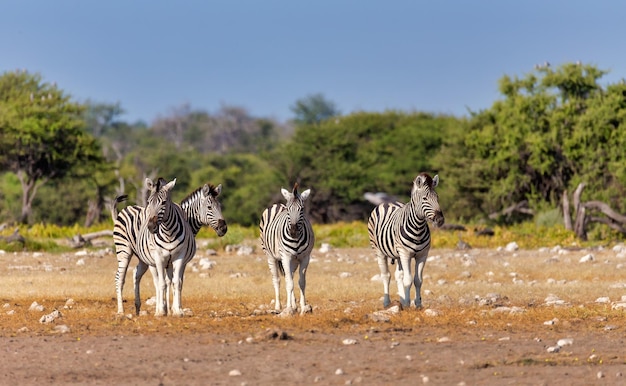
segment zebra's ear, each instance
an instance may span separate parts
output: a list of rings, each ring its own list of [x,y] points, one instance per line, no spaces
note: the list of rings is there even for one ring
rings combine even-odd
[[[309,197],[310,193],[310,189],[308,189],[304,191],[300,194],[301,199],[304,201]]]
[[[216,195],[215,195],[216,197],[220,195],[222,190],[222,184],[218,184],[218,185],[215,189]]]
[[[281,192],[283,196],[286,200],[288,200],[290,199],[292,194],[287,189],[281,188]]]
[[[170,190],[174,187],[176,182],[176,178],[173,179],[173,180],[166,184],[163,188],[166,190]]]
[[[433,188],[438,186],[439,179],[438,175],[435,175],[433,178]]]
[[[154,185],[153,181],[149,178],[146,178],[144,182],[144,185],[147,190],[153,190]]]

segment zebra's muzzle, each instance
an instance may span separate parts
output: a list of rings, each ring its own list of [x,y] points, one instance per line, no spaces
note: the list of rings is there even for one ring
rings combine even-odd
[[[434,224],[438,227],[440,227],[444,225],[445,221],[444,215],[443,215],[442,211],[436,211],[434,216],[432,220]]]
[[[220,237],[224,236],[227,232],[227,225],[225,220],[220,219],[218,222],[217,228],[215,230],[217,235]]]

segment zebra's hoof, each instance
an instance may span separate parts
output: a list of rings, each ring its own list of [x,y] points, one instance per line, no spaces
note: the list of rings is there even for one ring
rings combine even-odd
[[[313,312],[312,306],[307,304],[303,307],[300,313],[300,315],[308,314],[312,314]]]
[[[287,307],[278,315],[283,318],[290,317],[294,315],[295,315],[296,311],[295,309],[291,307]]]

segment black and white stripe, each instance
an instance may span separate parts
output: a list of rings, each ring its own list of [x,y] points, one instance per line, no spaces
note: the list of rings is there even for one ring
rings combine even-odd
[[[306,282],[306,272],[309,262],[311,252],[314,246],[314,234],[309,220],[305,217],[304,204],[310,194],[310,188],[299,194],[297,190],[299,184],[295,183],[292,193],[285,189],[280,190],[287,204],[276,204],[264,210],[260,223],[260,243],[267,256],[275,293],[275,310],[280,312],[281,306],[279,293],[280,289],[280,275],[284,276],[287,296],[286,308],[283,312],[288,315],[295,312],[297,308],[294,291],[294,273],[299,267],[300,309],[301,314],[311,311],[311,306],[306,304],[305,294]]]
[[[437,227],[442,226],[445,220],[439,204],[435,188],[438,184],[439,179],[437,174],[432,178],[426,173],[421,173],[414,180],[409,203],[383,203],[379,205],[371,212],[368,223],[369,242],[375,251],[384,287],[384,307],[389,306],[390,302],[389,292],[390,274],[388,266],[389,261],[393,263],[398,260],[395,277],[403,306],[409,306],[411,284],[415,284],[416,294],[414,303],[416,307],[421,307],[421,295],[422,275],[430,247],[431,240],[427,220],[432,221]],[[415,259],[415,276],[411,276],[411,259]]]
[[[155,315],[159,316],[167,314],[167,307],[166,289],[169,285],[170,279],[173,290],[172,315],[183,316],[181,301],[182,281],[185,267],[195,254],[196,246],[193,232],[181,207],[172,202],[170,192],[175,184],[176,179],[168,183],[160,178],[155,185],[149,178],[145,182],[149,192],[146,208],[133,207],[126,213],[119,213],[114,228],[114,239],[118,263],[118,271],[116,275],[116,286],[118,301],[118,313],[123,313],[122,296],[123,283],[128,263],[133,254],[137,255],[140,260],[149,267],[153,275],[156,289],[157,306]],[[135,242],[129,242],[133,238]]]
[[[222,185],[215,186],[210,184],[204,184],[182,200],[180,205],[185,214],[195,237],[203,226],[210,226],[220,238],[227,233],[227,225],[221,210],[221,204],[218,199],[222,189]],[[122,235],[116,238],[116,248],[118,255],[118,271],[116,275],[116,288],[118,292],[118,313],[123,313],[123,306],[121,302],[121,293],[123,289],[126,273],[130,260],[135,253],[138,231],[141,225],[141,219],[143,208],[138,206],[128,206],[120,212],[120,226],[114,230]],[[141,307],[140,282],[142,277],[148,269],[148,265],[139,260],[133,274],[135,299],[135,310],[138,315]],[[171,298],[169,291],[171,286],[167,285],[167,299]],[[116,199],[116,203],[121,202],[125,196]],[[127,224],[133,224],[129,228]]]

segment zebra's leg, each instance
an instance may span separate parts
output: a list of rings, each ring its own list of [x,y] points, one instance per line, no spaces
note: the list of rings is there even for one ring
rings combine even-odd
[[[285,285],[287,298],[286,303],[286,307],[283,311],[283,313],[290,315],[294,313],[296,309],[296,306],[294,292],[294,284],[293,275],[296,268],[297,268],[296,263],[291,257],[287,255],[283,255],[281,260],[285,273]]]
[[[125,250],[120,250],[116,253],[118,264],[118,268],[116,274],[116,287],[117,307],[118,305],[117,313],[121,315],[124,313],[123,304],[123,299],[122,295],[125,282],[126,275],[129,263],[132,257],[132,254]]]
[[[421,296],[421,288],[423,281],[423,270],[428,256],[425,256],[420,258],[416,259],[416,265],[415,270],[414,283],[416,290],[416,294],[414,303],[417,309],[422,307]]]
[[[275,293],[275,311],[280,312],[281,308],[280,299],[280,282],[279,269],[278,265],[282,263],[271,256],[268,256],[268,264],[270,271],[272,275],[272,281]]]
[[[403,280],[404,280],[404,272],[402,268],[402,265],[399,260],[396,265],[396,269],[394,274],[394,278],[397,285],[398,291],[398,295],[401,299],[401,303],[404,305],[405,301],[404,296],[405,296]]]
[[[173,261],[168,269],[168,275],[173,273],[171,284],[173,288],[172,315],[180,317],[184,316],[181,302],[182,296],[182,286],[184,267],[183,262],[183,258],[180,258]]]
[[[166,293],[164,301],[168,314],[171,314],[173,306],[171,305],[170,301],[175,292],[172,287],[173,287],[173,276],[174,274],[172,264],[169,264],[166,270],[166,274],[165,278],[166,284]]]
[[[410,262],[411,256],[405,252],[401,250],[400,255],[399,269],[402,268],[402,278],[401,283],[403,291],[402,300],[401,300],[403,307],[410,307],[410,290],[413,283],[413,277],[411,274],[411,269]],[[399,288],[400,290],[400,283]]]
[[[376,255],[381,274],[381,279],[383,283],[384,294],[383,301],[383,305],[386,309],[390,304],[389,288],[391,275],[389,271],[387,257],[383,255],[381,251],[376,251]]]
[[[140,285],[141,279],[148,269],[148,265],[140,261],[135,268],[133,276],[134,282],[135,304],[136,314],[139,315],[141,306]]]
[[[306,303],[305,293],[306,285],[306,273],[310,259],[310,255],[305,255],[302,259],[299,266],[299,277],[300,299],[300,314],[302,315],[306,313],[312,313],[312,307]]]
[[[165,303],[166,287],[165,276],[166,276],[164,264],[162,256],[155,259],[155,267],[157,275],[156,296],[156,307],[155,316],[162,316],[167,315],[167,307]]]

